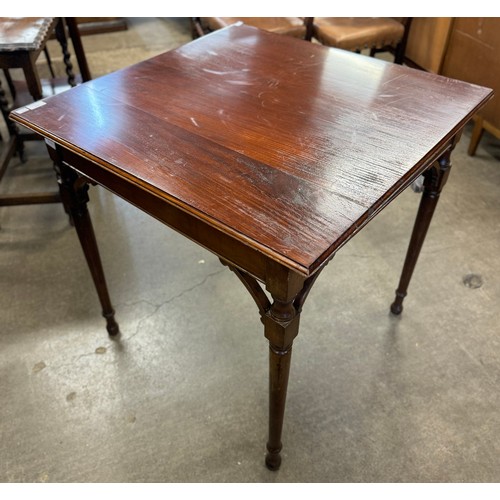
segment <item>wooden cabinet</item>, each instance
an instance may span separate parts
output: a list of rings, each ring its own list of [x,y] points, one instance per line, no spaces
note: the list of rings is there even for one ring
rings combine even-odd
[[[446,76],[493,88],[495,92],[495,96],[481,111],[475,119],[475,127],[468,154],[474,154],[484,129],[485,129],[500,139],[500,18],[456,18],[454,21],[441,73]]]
[[[500,18],[414,18],[408,42],[407,55],[408,61],[428,71],[453,78],[488,87],[494,90],[496,96],[487,104],[475,118],[475,127],[469,149],[469,154],[474,154],[484,129],[490,132],[496,137],[500,139]]]

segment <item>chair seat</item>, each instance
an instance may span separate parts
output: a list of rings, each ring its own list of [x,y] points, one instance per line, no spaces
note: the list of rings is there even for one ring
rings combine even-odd
[[[210,29],[210,31],[214,31],[238,22],[242,22],[247,25],[280,34],[292,36],[299,38],[304,38],[306,34],[306,27],[304,23],[304,19],[299,17],[243,17],[239,18],[235,17],[206,17],[201,19],[202,24]]]
[[[321,44],[333,47],[349,50],[362,50],[368,48],[380,48],[395,45],[399,43],[403,37],[404,33],[404,25],[395,20],[390,18],[364,18],[320,17],[314,19],[313,31],[313,35]]]

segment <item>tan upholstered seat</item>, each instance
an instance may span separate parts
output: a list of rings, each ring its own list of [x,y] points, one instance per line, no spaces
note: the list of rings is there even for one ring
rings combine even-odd
[[[243,17],[239,18],[235,17],[207,17],[203,18],[199,18],[204,32],[214,31],[238,22],[242,22],[245,24],[276,33],[292,36],[299,38],[306,38],[306,32],[307,30],[304,18],[296,17]]]
[[[403,24],[391,18],[353,18],[331,17],[314,18],[313,29],[313,35],[318,41],[324,45],[350,50],[362,50],[368,48],[381,48],[387,46],[396,46],[403,38],[405,29]]]

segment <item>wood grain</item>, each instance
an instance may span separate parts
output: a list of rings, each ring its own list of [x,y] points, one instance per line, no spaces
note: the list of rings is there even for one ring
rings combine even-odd
[[[16,111],[12,118],[76,153],[150,191],[291,269],[308,276],[325,263],[332,254],[442,153],[448,142],[491,95],[491,90],[338,50],[327,48],[245,26],[231,26],[179,48],[45,100],[41,107]]]

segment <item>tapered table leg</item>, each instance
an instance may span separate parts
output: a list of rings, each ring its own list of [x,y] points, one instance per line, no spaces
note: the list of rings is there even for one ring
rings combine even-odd
[[[407,294],[407,290],[419,255],[423,244],[442,189],[446,183],[449,173],[451,167],[450,156],[452,149],[450,147],[438,161],[437,163],[425,172],[424,189],[418,211],[400,280],[396,293],[395,301],[391,304],[391,312],[397,316],[403,311],[403,300]]]
[[[102,314],[106,320],[108,333],[113,336],[119,334],[119,327],[114,318],[114,312],[109,296],[93,228],[90,216],[87,209],[88,195],[88,185],[77,175],[75,171],[62,162],[57,162],[55,166],[62,200],[66,210],[71,216],[82,248],[92,276],[102,308]]]
[[[281,453],[282,445],[281,441],[290,366],[293,339],[297,336],[299,328],[300,310],[295,301],[303,289],[304,280],[288,274],[293,278],[282,281],[287,285],[281,286],[281,290],[271,291],[274,301],[263,316],[266,337],[269,341],[269,435],[267,445],[266,466],[271,470],[278,470],[281,464]]]
[[[282,448],[281,438],[283,426],[285,406],[287,391],[292,349],[291,345],[285,350],[279,350],[270,343],[269,364],[270,373],[269,386],[269,438],[267,444],[266,466],[271,470],[278,470],[281,464],[281,457],[280,453]]]
[[[279,265],[270,264],[268,268],[269,274],[266,279],[266,289],[270,292],[273,299],[272,304],[255,278],[221,259],[221,263],[228,266],[234,272],[250,293],[257,305],[265,328],[265,336],[269,342],[269,435],[267,445],[266,466],[272,471],[278,470],[281,464],[282,434],[293,341],[298,334],[300,314],[305,301],[321,270],[307,279]]]

